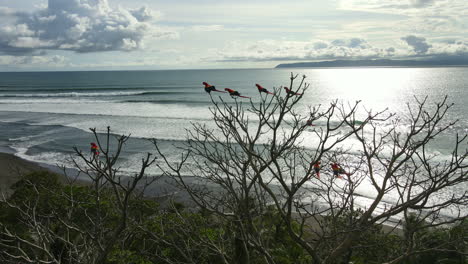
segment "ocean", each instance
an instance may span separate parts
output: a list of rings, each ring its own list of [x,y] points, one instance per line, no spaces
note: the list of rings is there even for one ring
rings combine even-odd
[[[94,140],[88,128],[95,128],[103,133],[109,125],[114,134],[131,134],[131,138],[126,145],[121,164],[122,172],[131,174],[137,171],[142,156],[148,152],[156,153],[148,139],[155,138],[171,160],[178,160],[180,153],[175,147],[182,145],[194,123],[202,123],[214,128],[210,107],[212,103],[208,94],[204,91],[202,82],[206,81],[221,90],[227,87],[238,91],[243,95],[251,97],[253,102],[258,102],[259,95],[255,86],[256,82],[271,90],[283,86],[288,86],[291,73],[308,76],[306,80],[310,85],[297,109],[305,113],[308,106],[328,105],[334,100],[347,104],[360,100],[363,107],[377,111],[387,108],[402,116],[408,113],[407,107],[416,105],[416,99],[424,99],[427,95],[428,109],[447,95],[449,102],[454,104],[446,116],[446,122],[458,120],[457,124],[442,134],[438,140],[430,145],[430,152],[438,155],[441,160],[448,157],[456,134],[466,135],[468,131],[468,67],[446,67],[442,68],[328,68],[306,69],[249,69],[138,71],[55,72],[0,72],[0,151],[9,152],[28,160],[54,165],[71,166],[70,159],[74,154],[72,148],[76,146],[89,154],[89,143]],[[305,147],[313,148],[315,140],[312,132],[306,131],[302,141]],[[213,98],[231,103],[235,102],[228,95],[212,92]],[[157,169],[149,169],[149,174],[158,174]],[[366,112],[360,110],[361,118],[365,118]],[[248,104],[249,100],[239,98],[244,101]]]

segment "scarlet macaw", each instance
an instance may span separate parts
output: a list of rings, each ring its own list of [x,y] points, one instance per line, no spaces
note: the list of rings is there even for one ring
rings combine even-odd
[[[287,94],[290,95],[302,95],[302,93],[296,93],[292,91],[286,87],[283,88],[285,89]]]
[[[211,91],[219,92],[224,93],[225,93],[225,92],[217,90],[216,88],[215,90],[215,86],[211,85],[206,82],[201,83],[205,86],[204,88],[207,93],[211,93]]]
[[[255,84],[258,89],[258,90],[261,94],[263,92],[269,94],[274,95],[274,93],[270,92],[265,88],[258,84]]]
[[[232,98],[233,97],[236,96],[244,98],[249,98],[251,97],[241,96],[239,92],[228,88],[223,89],[228,92]]]

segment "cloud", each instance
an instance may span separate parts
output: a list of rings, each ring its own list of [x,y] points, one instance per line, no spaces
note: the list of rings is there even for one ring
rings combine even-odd
[[[196,32],[207,32],[216,31],[220,31],[224,29],[224,26],[222,25],[194,25],[196,26],[192,26],[191,29]]]
[[[313,48],[318,50],[320,49],[324,49],[328,47],[329,46],[328,44],[324,42],[319,41],[314,43],[313,44]]]
[[[428,21],[435,20],[430,23],[440,23],[443,19],[450,26],[452,30],[464,30],[466,27],[466,23],[464,17],[466,17],[468,8],[468,1],[464,0],[379,0],[340,0],[339,5],[339,9],[349,11],[367,12],[372,13],[384,14],[392,16],[402,16],[406,17],[405,20],[409,19],[412,21],[406,21],[408,27],[423,27]],[[413,25],[416,23],[420,24],[422,25]]]
[[[339,4],[339,9],[346,12],[356,13],[363,17],[371,17],[380,16],[381,20],[369,19],[370,20],[362,19],[359,20],[364,27],[356,27],[356,22],[345,23],[342,27],[352,33],[367,32],[367,36],[370,36],[370,31],[375,34],[379,34],[384,38],[391,37],[395,39],[399,36],[414,35],[438,36],[464,38],[468,37],[467,25],[468,7],[468,1],[464,0],[362,0],[341,0]]]
[[[384,12],[393,9],[419,9],[428,7],[435,4],[436,0],[342,0],[340,7],[347,9],[362,9],[373,10],[377,11],[380,10]],[[439,0],[439,2],[445,2],[441,4],[445,4],[446,0]],[[454,1],[464,1],[462,0],[451,0]]]
[[[410,35],[400,38],[400,44],[392,46],[376,46],[361,38],[355,38],[328,40],[321,40],[305,42],[293,41],[265,40],[252,43],[245,43],[245,41],[234,41],[218,52],[217,57],[206,58],[203,60],[214,61],[258,61],[313,61],[343,59],[406,59],[410,58],[417,59],[427,59],[436,58],[440,59],[444,57],[457,56],[468,57],[468,41],[458,40],[453,40],[442,42],[436,42],[429,44],[425,38]]]
[[[31,13],[21,13],[6,9],[0,9],[0,13],[7,13],[16,17],[15,22],[0,27],[0,53],[11,55],[33,54],[39,50],[68,50],[78,52],[119,51],[129,51],[140,49],[144,44],[143,40],[147,37],[161,38],[175,35],[174,32],[161,30],[149,23],[158,14],[145,7],[134,10],[128,10],[121,7],[115,9],[111,8],[106,0],[49,0],[47,8]]]
[[[363,39],[357,38],[352,38],[348,39],[336,39],[331,41],[321,40],[307,42],[291,41],[265,40],[249,44],[239,41],[233,42],[227,47],[217,54],[222,58],[216,60],[227,61],[276,61],[299,60],[314,60],[337,59],[346,59],[357,58],[368,59],[382,57],[389,57],[395,55],[395,49],[386,50],[374,47]]]
[[[441,42],[432,44],[431,48],[428,53],[427,55],[431,56],[435,56],[440,58],[447,57],[451,57],[449,58],[460,56],[464,56],[468,57],[468,41],[450,41],[446,42]]]
[[[431,45],[427,44],[426,39],[421,37],[417,37],[413,35],[411,35],[401,38],[402,40],[406,41],[407,44],[412,47],[415,52],[419,54],[423,54],[427,52],[430,47],[431,49]]]
[[[156,16],[153,11],[152,11],[146,7],[142,7],[139,9],[135,10],[131,10],[130,12],[138,21],[143,22],[149,21],[156,17]],[[158,13],[157,17],[160,17],[161,15],[159,12]]]
[[[0,56],[0,65],[5,65],[10,67],[14,67],[16,66],[21,67],[28,66],[42,66],[53,67],[64,66],[69,61],[65,57],[57,55],[51,56],[10,56]]]
[[[332,45],[335,46],[339,47],[358,48],[364,48],[362,49],[368,48],[370,47],[365,40],[358,38],[352,38],[350,39],[338,39],[331,42]]]
[[[435,1],[433,0],[412,0],[409,2],[413,5],[411,6],[418,7],[422,7],[427,6],[433,3]]]
[[[15,14],[14,10],[10,8],[5,7],[1,7],[0,5],[0,16],[10,16]]]

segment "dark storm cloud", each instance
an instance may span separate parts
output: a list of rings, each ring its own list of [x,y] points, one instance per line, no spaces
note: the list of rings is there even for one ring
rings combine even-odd
[[[146,22],[152,19],[152,12],[145,7],[135,10],[128,10],[123,8],[113,9],[109,7],[107,0],[49,0],[47,8],[31,13],[19,13],[7,8],[0,9],[0,13],[4,13],[16,18],[14,22],[0,27],[0,53],[11,55],[20,55],[33,53],[39,50],[68,50],[79,52],[113,51],[117,50],[129,51],[141,48],[145,37],[149,35],[157,37],[173,33],[156,31],[152,25]]]
[[[409,35],[400,39],[405,40],[407,44],[412,47],[415,52],[419,54],[423,54],[427,52],[429,48],[433,47],[432,46],[426,42],[426,39],[422,37],[417,37],[413,35]]]

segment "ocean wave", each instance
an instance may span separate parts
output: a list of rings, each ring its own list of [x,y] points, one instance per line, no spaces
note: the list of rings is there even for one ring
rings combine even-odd
[[[135,91],[133,92],[107,92],[85,93],[74,92],[58,93],[39,93],[17,94],[0,94],[0,97],[28,97],[32,98],[37,97],[41,98],[48,97],[86,97],[107,96],[123,96],[142,95],[146,94],[149,92],[141,91]]]
[[[125,100],[121,102],[124,103],[141,103],[160,104],[181,104],[198,105],[205,106],[210,104],[212,102],[208,101],[196,101],[188,99],[184,100],[158,99],[151,100],[141,99],[135,99],[131,100]]]
[[[47,93],[54,92],[62,92],[67,90],[78,91],[98,91],[102,92],[107,91],[121,91],[142,90],[146,91],[151,90],[162,90],[166,89],[179,90],[196,89],[196,87],[191,85],[183,85],[171,86],[165,85],[161,86],[153,85],[147,86],[143,85],[133,86],[122,86],[122,87],[114,85],[85,86],[78,86],[80,87],[72,86],[64,86],[62,85],[54,87],[54,86],[49,85],[47,86],[36,86],[40,88],[30,88],[35,86],[13,86],[15,87],[7,86],[0,86],[0,92],[16,92],[19,90],[26,90],[32,93],[35,92]]]
[[[0,105],[4,104],[9,105],[30,104],[94,104],[105,103],[109,101],[99,100],[85,100],[87,101],[72,99],[62,99],[58,97],[54,98],[48,97],[50,98],[44,97],[40,98],[32,99],[14,99],[16,100],[8,99],[3,99],[5,100],[0,99]],[[1,111],[17,111],[17,109],[11,110],[9,110],[6,109]]]
[[[113,92],[101,92],[83,93],[77,92],[55,93],[35,93],[13,94],[0,94],[0,97],[7,98],[38,98],[61,97],[97,97],[104,96],[108,97],[127,96],[153,95],[161,95],[182,94],[180,93],[187,94],[192,94],[195,92],[177,91],[126,91],[128,92],[121,91]]]

